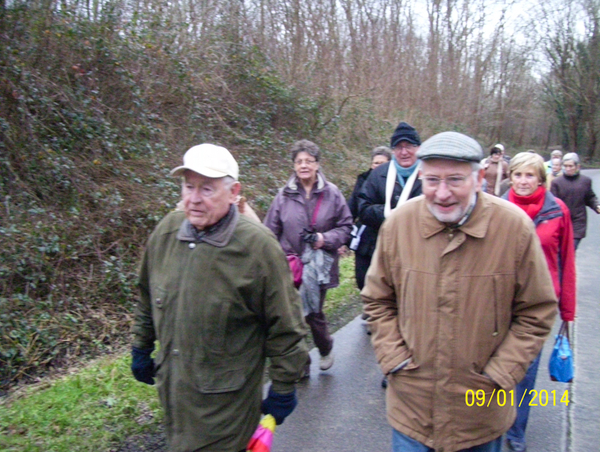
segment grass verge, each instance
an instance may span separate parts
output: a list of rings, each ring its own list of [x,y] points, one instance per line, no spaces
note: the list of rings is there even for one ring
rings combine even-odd
[[[129,435],[146,431],[159,422],[162,416],[155,389],[149,386],[140,384],[131,377],[129,353],[100,359],[73,374],[52,382],[24,389],[20,393],[4,403],[0,410],[0,450],[13,452],[54,451],[58,452],[105,451],[113,444],[118,443]]]
[[[130,372],[130,357],[128,353],[97,360],[74,373],[57,380],[26,388],[0,403],[0,450],[10,452],[92,452],[115,450],[129,437],[158,432],[162,416],[155,388],[141,384],[134,380]],[[354,278],[354,258],[350,256],[340,259],[340,286],[329,291],[324,309],[333,332],[347,323],[361,312],[362,306]]]

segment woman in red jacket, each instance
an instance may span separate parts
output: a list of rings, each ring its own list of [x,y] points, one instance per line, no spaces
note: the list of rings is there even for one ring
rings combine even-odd
[[[534,222],[548,265],[559,304],[560,315],[563,321],[574,321],[576,298],[575,250],[573,240],[573,229],[569,211],[564,203],[545,189],[546,173],[543,158],[537,154],[523,151],[512,158],[509,169],[511,188],[504,197],[524,210]],[[510,450],[521,452],[526,450],[525,431],[529,413],[529,403],[532,397],[531,391],[534,387],[541,353],[530,366],[525,377],[516,387],[518,401],[525,395],[517,410],[517,416],[515,422],[507,434],[508,445]]]

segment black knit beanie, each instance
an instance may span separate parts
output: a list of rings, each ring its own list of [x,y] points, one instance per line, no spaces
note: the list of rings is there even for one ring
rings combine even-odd
[[[390,143],[390,147],[393,148],[401,141],[405,140],[415,145],[420,146],[421,142],[420,138],[415,128],[405,122],[400,122],[394,132],[391,138]]]

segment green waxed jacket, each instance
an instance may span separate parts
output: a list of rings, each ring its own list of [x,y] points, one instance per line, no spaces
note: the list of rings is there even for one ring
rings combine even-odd
[[[276,239],[267,228],[238,214],[234,206],[224,222],[216,231],[198,239],[187,233],[185,215],[181,212],[173,212],[160,222],[148,241],[140,272],[141,300],[136,310],[133,328],[135,348],[149,349],[157,339],[161,345],[156,357],[156,384],[165,413],[165,427],[170,451],[219,451],[236,452],[243,450],[259,422],[265,359],[270,358],[269,374],[274,390],[281,393],[291,393],[307,361],[306,329],[299,296],[293,284],[286,258]]]

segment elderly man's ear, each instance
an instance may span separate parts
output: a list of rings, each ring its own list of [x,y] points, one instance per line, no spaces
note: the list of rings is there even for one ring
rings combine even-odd
[[[235,181],[232,185],[231,190],[232,190],[232,194],[234,198],[234,202],[237,201],[239,195],[241,191],[241,184],[239,181]]]
[[[480,191],[482,187],[484,177],[485,173],[485,169],[481,168],[478,172],[477,181],[476,191]]]

